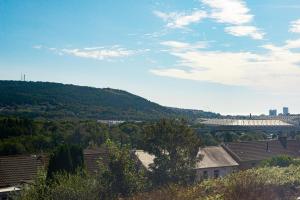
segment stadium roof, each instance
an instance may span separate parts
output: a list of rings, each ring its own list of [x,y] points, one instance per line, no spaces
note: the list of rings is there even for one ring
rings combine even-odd
[[[233,119],[205,119],[205,120],[201,122],[201,124],[213,126],[292,126],[291,124],[284,122],[280,120],[251,120]]]

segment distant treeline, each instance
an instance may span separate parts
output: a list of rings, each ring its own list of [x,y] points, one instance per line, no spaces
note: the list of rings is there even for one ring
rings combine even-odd
[[[72,144],[79,145],[84,148],[91,146],[99,146],[106,142],[108,139],[122,146],[128,145],[131,148],[142,149],[144,141],[143,140],[147,127],[155,122],[144,122],[140,123],[132,122],[127,122],[114,126],[110,126],[106,124],[100,123],[95,120],[56,120],[32,119],[16,117],[0,117],[0,155],[9,155],[31,153],[48,152],[60,144]],[[202,146],[206,146],[217,145],[223,142],[247,141],[254,140],[261,140],[267,138],[267,134],[262,132],[200,132],[195,126],[195,130],[200,140]]]

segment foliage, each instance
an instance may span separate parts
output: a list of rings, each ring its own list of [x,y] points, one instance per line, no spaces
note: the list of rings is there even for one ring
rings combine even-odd
[[[7,81],[0,81],[0,114],[21,116],[29,118],[64,119],[92,119],[141,120],[154,120],[163,117],[178,117],[193,118],[218,116],[214,113],[201,111],[191,110],[175,109],[164,107],[140,97],[132,94],[125,91],[107,88],[101,89],[71,85],[66,85],[57,83],[41,82]]]
[[[202,147],[203,146],[211,146],[220,144],[224,142],[230,142],[249,141],[254,141],[267,139],[267,134],[263,132],[257,131],[242,131],[244,132],[238,131],[231,131],[207,132],[203,132],[198,130],[198,134],[201,140]]]
[[[127,199],[129,200],[141,200],[145,199],[168,200],[196,200],[200,199],[209,200],[262,200],[260,199],[269,200],[280,199],[293,200],[300,195],[300,191],[296,188],[300,186],[300,167],[292,165],[284,168],[273,167],[252,169],[232,174],[224,178],[206,180],[196,185],[187,187],[177,186],[176,185],[159,188],[150,192],[137,194],[134,196]]]
[[[142,191],[147,187],[147,181],[144,169],[139,167],[135,161],[132,157],[128,148],[126,147],[119,148],[114,144],[109,141],[104,145],[108,150],[108,158],[106,162],[104,160],[100,160],[99,164],[100,166],[100,172],[97,177],[100,184],[103,188],[104,192],[101,195],[101,199],[113,199],[119,196],[128,196],[134,193]]]
[[[68,146],[70,145],[62,145],[58,147],[57,148],[50,157],[47,175],[47,179],[53,179],[54,175],[57,173],[74,173],[79,169],[83,168],[83,155],[82,148],[78,146],[74,145]]]
[[[270,167],[274,166],[281,167],[288,167],[288,166],[293,164],[294,165],[300,165],[300,160],[298,159],[296,159],[286,155],[278,155],[280,156],[275,156],[269,159],[265,160],[261,162],[261,166]]]
[[[184,120],[169,120],[163,119],[158,122],[144,127],[144,132],[145,132],[143,140],[144,144],[144,149],[151,154],[155,155],[154,163],[151,167],[152,171],[152,178],[155,185],[162,185],[170,182],[184,184],[192,182],[194,175],[195,171],[193,169],[196,163],[199,159],[198,154],[200,143],[199,139],[197,135],[187,124]]]
[[[101,187],[98,186],[94,178],[84,173],[66,174],[68,173],[59,173],[55,175],[50,183],[46,181],[46,172],[41,171],[37,177],[33,185],[30,185],[19,193],[12,196],[12,199],[17,200],[41,200],[39,199],[48,200],[62,200],[60,199],[69,200],[98,200]]]

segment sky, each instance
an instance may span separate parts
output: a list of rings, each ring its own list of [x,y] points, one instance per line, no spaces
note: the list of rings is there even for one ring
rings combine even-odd
[[[274,108],[281,112],[283,106],[288,106],[291,113],[300,113],[300,0],[149,0],[129,0],[123,1],[107,0],[0,0],[0,80],[20,80],[22,72],[29,81],[46,81],[97,87],[107,87],[125,90],[165,106],[198,109],[226,114],[267,114],[269,109]]]

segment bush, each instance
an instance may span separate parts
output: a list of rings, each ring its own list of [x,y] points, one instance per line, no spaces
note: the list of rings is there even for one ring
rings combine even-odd
[[[179,200],[233,200],[281,200],[294,200],[300,193],[297,187],[300,187],[300,166],[292,166],[281,168],[277,167],[252,169],[232,174],[224,178],[207,180],[202,182],[197,185],[188,187],[176,186],[170,186],[158,189],[151,192],[139,194],[127,199],[134,200],[152,199],[159,200],[172,200],[170,199]]]
[[[299,160],[297,160],[289,156],[285,155],[279,155],[263,161],[261,164],[261,166],[269,167],[274,166],[283,167],[287,167],[292,164],[297,164],[295,165],[299,164]]]
[[[40,199],[47,200],[99,200],[99,192],[101,188],[96,183],[95,179],[85,174],[79,172],[71,175],[66,173],[59,173],[55,174],[53,178],[50,182],[46,180],[46,172],[40,172],[35,181],[33,185],[31,185],[24,189],[18,194],[13,195],[11,199],[18,200],[42,200]]]

